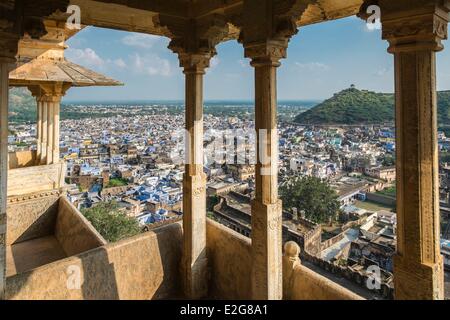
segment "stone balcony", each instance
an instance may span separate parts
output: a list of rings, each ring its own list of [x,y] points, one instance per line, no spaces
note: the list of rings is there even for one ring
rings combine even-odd
[[[65,167],[63,163],[36,166],[36,153],[32,151],[9,153],[6,255],[6,299],[32,300],[37,299],[143,299],[164,299],[183,298],[181,265],[183,242],[183,226],[181,222],[165,226],[116,243],[107,243],[75,207],[63,196]],[[252,272],[251,240],[218,223],[207,219],[208,291],[208,299],[251,299],[251,279],[248,275]],[[296,264],[285,272],[284,279],[289,285],[284,297],[292,299],[362,299],[358,295],[300,264]],[[68,280],[73,270],[80,270],[81,284],[80,289],[69,289]]]
[[[86,299],[90,300],[103,299],[138,299],[138,300],[183,298],[180,284],[182,275],[180,271],[183,237],[182,223],[175,223],[119,242],[96,246],[86,251],[68,256],[63,255],[57,260],[26,271],[8,275],[6,283],[6,299]],[[235,299],[239,300],[251,298],[251,281],[249,275],[251,271],[251,240],[211,220],[207,220],[207,246],[209,274],[207,299]],[[290,283],[285,294],[286,298],[304,300],[343,300],[362,299],[362,297],[299,264],[284,274],[284,281]],[[81,287],[77,289],[68,289],[68,272],[75,267],[81,271]]]

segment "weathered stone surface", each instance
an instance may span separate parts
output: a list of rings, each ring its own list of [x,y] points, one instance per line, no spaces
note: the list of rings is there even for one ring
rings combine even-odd
[[[60,197],[58,203],[58,212],[55,225],[54,234],[67,256],[70,256],[78,254],[106,244],[107,243],[103,237],[97,232],[86,218],[70,203],[66,197]]]
[[[46,191],[57,190],[64,186],[64,176],[66,168],[65,163],[57,163],[59,164],[45,165],[21,168],[17,169],[9,170],[8,175],[8,196],[10,197],[19,196]]]
[[[9,153],[8,156],[9,169],[15,169],[33,166],[35,165],[37,157],[37,152],[32,150],[28,151],[18,151],[13,153]]]
[[[58,210],[58,203],[59,193],[51,193],[49,194],[37,194],[20,199],[20,201],[14,201],[14,199],[10,199],[7,209],[8,224],[7,237],[7,245],[32,239],[50,235],[52,234],[55,226]]]
[[[395,66],[396,110],[397,219],[397,251],[394,263],[395,299],[444,299],[444,285],[443,262],[440,253],[440,231],[437,125],[436,70],[436,52],[443,49],[441,41],[447,38],[447,25],[449,17],[450,5],[445,1],[424,0],[402,1],[381,1],[379,4],[382,10],[383,38],[390,42],[389,52],[394,54]]]
[[[122,299],[134,299],[143,300],[179,297],[180,269],[180,259],[182,248],[182,226],[177,223],[143,234],[95,249],[89,251],[76,256],[55,262],[28,272],[7,278],[7,299],[31,300],[42,299],[46,300],[67,299],[85,300]],[[68,289],[67,282],[73,268],[80,270],[81,278],[81,289]]]
[[[214,221],[207,219],[207,247],[209,266],[211,272],[211,276],[209,280],[209,293],[208,298],[215,299],[215,298],[235,300],[243,300],[251,298],[251,279],[250,275],[252,271],[252,255],[251,240]]]
[[[332,282],[328,279],[303,266],[299,258],[300,248],[295,242],[286,242],[283,259],[283,298],[287,300],[363,300],[362,297]]]

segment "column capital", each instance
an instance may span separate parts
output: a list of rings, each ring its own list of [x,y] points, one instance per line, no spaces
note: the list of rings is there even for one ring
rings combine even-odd
[[[288,40],[271,40],[262,42],[250,43],[244,44],[245,52],[245,57],[251,59],[251,65],[255,67],[261,65],[269,65],[277,67],[281,65],[280,60],[286,58],[287,54]]]
[[[171,41],[168,48],[179,56],[180,64],[185,73],[194,73],[201,74],[205,73],[205,69],[209,67],[210,60],[217,54],[215,47],[228,36],[230,27],[224,15],[216,14],[198,19],[192,19],[184,21],[178,21],[160,14],[154,23],[167,29],[170,35]]]
[[[55,83],[51,84],[45,84],[30,86],[28,88],[32,94],[38,101],[45,102],[60,102],[62,98],[70,87],[70,84],[60,83]]]
[[[390,53],[400,52],[423,51],[441,51],[443,48],[442,40],[446,40],[448,37],[447,25],[449,20],[450,4],[449,0],[413,0],[389,1],[383,0],[375,1],[367,1],[364,7],[373,3],[379,5],[381,10],[382,34],[382,38],[388,41],[390,45],[388,49]]]
[[[0,28],[0,63],[15,63],[16,61],[16,55],[18,50],[19,36],[13,33],[3,32],[2,32]],[[0,20],[0,24],[2,21],[4,20]]]
[[[210,66],[210,61],[216,54],[215,48],[208,49],[208,48],[201,49],[191,52],[187,50],[182,46],[181,41],[176,40],[172,40],[169,47],[174,53],[177,53],[179,59],[180,65],[184,70],[185,74],[191,73],[200,74],[204,74],[206,69]]]

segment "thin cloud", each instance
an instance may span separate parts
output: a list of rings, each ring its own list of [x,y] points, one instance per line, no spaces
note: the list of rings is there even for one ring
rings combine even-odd
[[[135,47],[144,48],[148,49],[151,48],[158,42],[162,39],[162,37],[153,35],[141,34],[137,33],[133,33],[129,35],[128,35],[123,38],[122,39],[122,43],[125,45]]]
[[[214,69],[219,65],[221,61],[220,60],[217,56],[216,56],[211,59],[209,68],[210,70]]]
[[[393,73],[393,69],[392,67],[388,68],[384,67],[386,68],[382,68],[378,70],[374,73],[375,76],[382,77],[386,75],[389,75]]]
[[[172,67],[170,63],[167,59],[164,59],[155,54],[142,55],[135,53],[130,57],[131,61],[132,70],[137,73],[144,74],[152,76],[162,76],[167,77],[172,75]]]
[[[305,69],[311,71],[325,71],[330,69],[331,68],[327,65],[322,63],[316,62],[304,63],[296,62],[295,65],[301,69]]]
[[[74,49],[70,48],[66,50],[66,57],[70,60],[76,63],[87,66],[94,67],[103,67],[105,64],[105,60],[102,59],[94,50],[90,48],[80,49]]]

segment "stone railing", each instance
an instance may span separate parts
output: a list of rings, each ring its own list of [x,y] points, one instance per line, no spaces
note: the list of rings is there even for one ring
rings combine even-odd
[[[13,169],[29,167],[37,165],[36,164],[37,159],[37,155],[36,151],[31,150],[29,151],[22,151],[12,152],[8,154],[8,161],[9,169]]]
[[[54,262],[27,272],[7,277],[7,299],[23,299],[27,300],[42,299],[73,299],[77,300],[120,299],[135,299],[140,300],[174,298],[181,298],[179,285],[181,281],[180,262],[182,251],[183,232],[181,223],[176,223],[118,242],[105,245],[71,257]],[[207,219],[207,247],[209,267],[209,298],[231,299],[242,300],[251,298],[251,271],[252,267],[251,240],[209,219]],[[286,299],[313,300],[327,300],[360,299],[362,298],[328,279],[301,265],[297,255],[285,254],[283,265],[283,278]],[[75,271],[79,269],[80,281],[80,288],[74,288],[68,285],[69,276]],[[288,247],[287,252],[293,252]]]
[[[285,245],[285,252],[283,258],[283,296],[285,300],[363,300],[362,297],[341,286],[322,276],[302,265],[299,258],[300,248],[295,242],[287,242]]]
[[[52,190],[58,190],[64,186],[64,181],[66,170],[66,164],[62,162],[57,164],[36,166],[13,169],[8,171],[8,197],[13,196],[17,196]]]
[[[30,271],[12,276],[7,278],[6,287],[7,299],[32,300],[101,300],[131,299],[142,300],[172,298],[180,298],[178,285],[181,281],[179,267],[182,248],[182,225],[178,222],[159,229],[114,243],[108,244],[74,256],[48,264]],[[70,281],[75,279],[80,275],[80,281]],[[79,288],[75,285],[79,283]]]
[[[306,252],[302,252],[300,256],[305,260],[318,267],[330,273],[335,275],[346,279],[358,285],[362,288],[366,288],[366,284],[369,278],[369,274],[362,270],[355,270],[348,266],[342,266],[329,261],[325,261],[319,257],[311,255]],[[381,279],[381,283],[380,288],[374,291],[374,295],[375,294],[385,299],[393,299],[394,293],[394,289],[392,285],[392,275],[387,273],[382,270]]]
[[[252,253],[251,244],[251,240],[218,223],[208,219],[207,222],[207,235],[208,257],[210,268],[210,297],[224,299],[234,299],[239,300],[251,298]],[[283,283],[286,294],[285,295],[286,299],[301,300],[359,300],[364,298],[339,285],[309,269],[301,264],[298,256],[300,249],[295,242],[287,242],[295,245],[299,249],[295,259],[290,255],[285,255],[283,263]],[[291,258],[295,261],[295,265],[290,265],[289,262]]]

